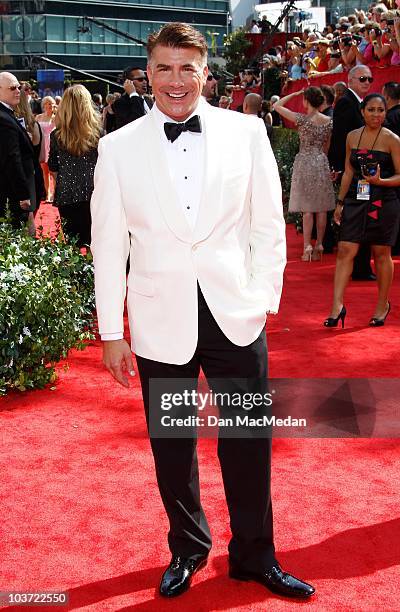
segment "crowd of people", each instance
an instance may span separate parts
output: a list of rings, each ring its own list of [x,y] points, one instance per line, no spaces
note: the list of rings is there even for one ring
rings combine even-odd
[[[294,80],[314,78],[329,74],[338,74],[349,71],[355,65],[365,65],[372,67],[400,66],[400,9],[389,10],[384,3],[372,3],[367,12],[355,10],[353,14],[340,17],[337,24],[329,24],[320,32],[306,27],[302,33],[288,41],[285,48],[279,45],[269,48],[263,59],[262,69],[273,67],[279,68],[284,86]],[[252,74],[257,78],[258,70],[254,69]]]
[[[164,382],[174,398],[195,390],[201,367],[217,394],[266,398],[268,365],[265,332],[266,315],[278,313],[286,258],[285,227],[277,165],[267,136],[277,115],[293,121],[300,134],[300,150],[294,164],[289,209],[303,212],[304,260],[321,259],[328,212],[334,210],[334,219],[340,227],[332,309],[324,325],[332,328],[345,321],[344,290],[358,258],[358,278],[371,278],[370,248],[375,261],[378,284],[378,301],[369,325],[382,328],[390,311],[389,293],[393,275],[391,249],[398,239],[400,218],[400,138],[395,133],[400,121],[400,82],[388,82],[381,92],[373,92],[371,68],[363,63],[351,67],[344,93],[338,98],[313,86],[273,101],[273,109],[264,109],[261,95],[248,91],[243,103],[243,117],[215,97],[215,76],[207,68],[207,44],[202,34],[189,25],[175,22],[164,26],[148,38],[148,71],[154,99],[149,96],[146,73],[133,66],[124,72],[124,92],[117,100],[93,98],[83,84],[67,87],[56,110],[56,101],[43,99],[41,112],[35,116],[17,77],[7,71],[0,74],[0,205],[7,203],[18,221],[37,210],[44,189],[35,180],[44,162],[56,182],[53,197],[69,233],[78,236],[78,245],[90,244],[94,262],[98,323],[103,345],[103,363],[118,382],[128,388],[128,376],[135,376],[131,351],[135,352],[149,430],[159,412]],[[229,548],[229,577],[244,581],[255,581],[277,595],[305,600],[313,595],[316,588],[282,569],[275,555],[270,485],[272,439],[257,429],[218,438],[218,448],[232,532]],[[193,575],[205,565],[213,542],[200,498],[195,433],[150,437],[158,485],[170,526],[168,541],[172,559],[161,579],[159,591],[163,597],[177,597],[189,589]],[[304,112],[293,113],[286,105],[293,96],[302,96]],[[126,298],[132,346],[124,338],[124,308]],[[311,245],[313,216],[317,213],[316,244]],[[48,133],[49,145],[41,160],[41,143]],[[336,205],[332,180],[341,180]],[[154,379],[164,381],[157,391],[151,386]],[[102,138],[112,117],[111,136]],[[129,256],[131,264],[127,285],[126,267]]]
[[[360,54],[368,48],[355,37],[354,29],[372,31],[371,37],[377,36],[376,28],[369,24],[379,22],[384,31],[379,41],[375,37],[371,44],[378,51],[384,44],[387,48],[380,58],[396,62],[396,50],[388,32],[391,27],[394,37],[400,33],[400,18],[389,19],[391,14],[381,4],[372,6],[367,15],[361,11],[340,20],[337,30],[328,25],[321,39],[317,33],[303,32],[303,41],[290,42],[286,51],[289,78],[294,78],[293,68],[304,64],[309,57],[318,74],[329,72],[333,61],[339,61],[342,70],[348,70],[348,85],[341,80],[333,85],[310,86],[282,97],[276,95],[266,102],[257,91],[261,74],[251,69],[245,70],[221,95],[217,95],[219,77],[210,70],[201,93],[208,103],[226,110],[231,110],[233,88],[245,89],[244,102],[237,110],[262,121],[270,138],[274,127],[282,126],[282,119],[290,121],[299,132],[300,150],[294,162],[288,211],[302,214],[304,244],[301,258],[304,262],[321,260],[324,252],[331,252],[339,237],[332,227],[340,223],[337,278],[335,282],[335,299],[327,325],[337,324],[337,318],[343,311],[344,278],[350,269],[354,280],[375,280],[375,275],[371,267],[371,237],[367,230],[372,223],[376,231],[378,216],[381,233],[371,234],[380,247],[385,242],[385,264],[379,265],[384,256],[375,244],[373,251],[380,293],[375,319],[381,321],[387,309],[390,250],[397,255],[400,251],[398,214],[393,203],[397,196],[396,186],[398,167],[396,136],[391,149],[378,141],[378,152],[391,155],[391,163],[380,159],[378,174],[360,178],[360,166],[356,166],[346,144],[348,134],[365,127],[368,132],[369,107],[378,99],[381,106],[378,128],[400,137],[400,83],[388,81],[365,108],[363,100],[373,88],[373,79],[369,65],[361,60]],[[23,197],[12,195],[9,199],[16,223],[26,218],[30,233],[35,234],[34,219],[41,201],[53,202],[58,208],[66,233],[76,238],[78,246],[89,246],[91,228],[90,205],[99,140],[104,135],[115,131],[150,112],[154,103],[145,71],[137,66],[124,70],[123,93],[109,93],[104,102],[100,94],[91,95],[83,85],[73,85],[67,89],[62,97],[45,96],[41,101],[27,83],[20,85],[11,73],[0,73],[0,83],[10,84],[1,86],[0,111],[12,110],[26,134],[24,148],[26,157],[31,159]],[[361,215],[360,195],[354,193],[363,180],[371,191],[363,198],[370,203],[370,195],[378,189],[381,201],[391,198],[393,213],[390,222],[390,236],[386,231],[389,217],[365,205]],[[342,218],[335,206],[335,192],[339,191],[341,203],[347,198],[355,198],[357,214],[350,219],[348,205]],[[287,103],[296,96],[302,96],[304,112],[296,113],[287,108]],[[285,55],[279,47],[273,50],[277,62],[285,62]],[[363,236],[359,235],[353,226],[363,226]],[[7,190],[4,185],[2,192],[3,207]],[[345,248],[344,243],[356,244],[357,248]],[[292,62],[293,58],[300,58],[300,63]],[[345,59],[336,58],[339,52]],[[332,49],[338,43],[339,51]],[[19,176],[12,170],[10,176]],[[349,222],[353,228],[348,232]]]

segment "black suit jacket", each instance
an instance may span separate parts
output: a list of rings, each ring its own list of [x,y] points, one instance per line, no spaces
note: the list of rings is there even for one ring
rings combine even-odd
[[[22,200],[31,199],[32,180],[34,177],[34,150],[31,141],[27,132],[18,122],[11,111],[0,102],[0,203],[4,203],[8,199],[12,202],[16,202]]]
[[[384,125],[398,136],[400,137],[400,104],[396,105],[389,110],[387,112],[385,123]]]
[[[360,103],[354,94],[348,89],[342,97],[338,101],[334,108],[333,115],[333,126],[330,147],[328,155],[330,164],[335,171],[343,171],[345,166],[346,150],[346,141],[348,133],[364,125],[363,118],[360,109]]]
[[[111,105],[115,115],[116,130],[117,129],[145,115],[144,104],[144,98],[140,96],[130,96],[125,93]],[[153,103],[150,97],[146,97],[146,104],[151,108]]]

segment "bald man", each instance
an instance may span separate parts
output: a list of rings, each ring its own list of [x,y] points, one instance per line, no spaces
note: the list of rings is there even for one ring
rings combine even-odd
[[[243,104],[243,110],[244,114],[260,116],[257,114],[261,111],[262,101],[262,97],[258,94],[254,93],[250,93],[246,95]]]
[[[20,100],[20,92],[21,86],[15,76],[8,72],[0,72],[0,217],[4,216],[6,208],[7,200],[9,205],[13,227],[19,227],[21,223],[27,220],[29,211],[35,209],[34,152],[32,144],[27,132],[15,117],[14,111]]]
[[[254,116],[262,121],[260,115],[262,107],[262,98],[259,94],[253,93],[248,93],[244,99],[243,106],[243,114]],[[271,138],[273,128],[269,125],[264,122],[269,138]]]

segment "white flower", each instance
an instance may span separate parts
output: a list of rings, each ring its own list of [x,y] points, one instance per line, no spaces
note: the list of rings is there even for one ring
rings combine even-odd
[[[39,250],[39,254],[42,256],[46,255],[46,249],[43,247],[42,246]]]
[[[61,261],[61,257],[57,256],[54,256],[53,259],[53,263],[57,264],[56,265],[60,263]]]
[[[21,344],[23,343],[23,337],[21,334],[19,337],[18,343]]]
[[[26,336],[31,337],[31,333],[28,327],[24,327],[23,330],[23,332]]]

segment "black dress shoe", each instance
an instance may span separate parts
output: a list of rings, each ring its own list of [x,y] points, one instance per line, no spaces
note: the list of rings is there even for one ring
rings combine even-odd
[[[189,589],[194,574],[207,564],[207,556],[197,559],[175,556],[172,559],[170,564],[164,573],[161,581],[159,591],[162,596],[167,597],[172,597],[180,595]]]
[[[371,274],[363,275],[352,275],[352,280],[359,281],[375,281],[377,277],[376,276],[374,273],[369,273]]]
[[[229,574],[230,577],[239,580],[248,581],[252,580],[261,584],[275,594],[293,598],[307,598],[315,593],[315,588],[287,573],[283,572],[278,564],[266,571],[257,573],[244,570],[230,563]]]

